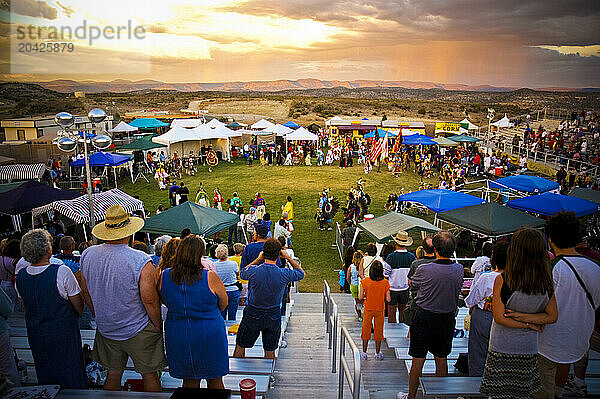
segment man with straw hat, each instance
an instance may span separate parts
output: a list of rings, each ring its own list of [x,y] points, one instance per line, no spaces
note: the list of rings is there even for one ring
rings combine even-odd
[[[409,298],[409,290],[408,275],[412,262],[417,259],[414,254],[406,250],[413,244],[413,240],[406,231],[399,231],[396,235],[392,237],[395,243],[396,250],[389,254],[386,259],[386,263],[390,266],[390,270],[386,270],[386,274],[389,279],[391,300],[388,304],[388,323],[397,323],[396,314],[397,308],[399,312],[398,320],[402,321],[405,308]]]
[[[92,358],[108,369],[108,374],[104,386],[105,390],[120,390],[122,375],[130,356],[133,361],[135,370],[143,376],[145,391],[162,391],[158,373],[166,364],[163,348],[163,340],[159,297],[156,285],[156,273],[150,257],[144,252],[132,249],[128,245],[133,234],[140,230],[144,224],[143,219],[129,216],[122,206],[116,204],[107,210],[105,220],[94,227],[92,234],[105,243],[90,247],[83,252],[80,262],[83,275],[82,290],[91,297],[92,309],[95,313],[97,328]]]

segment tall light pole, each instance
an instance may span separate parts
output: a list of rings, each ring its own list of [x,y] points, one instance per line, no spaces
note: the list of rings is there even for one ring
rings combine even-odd
[[[99,132],[96,124],[102,122],[106,117],[106,113],[100,109],[92,109],[88,114],[88,118],[94,127],[80,129],[71,127],[74,125],[74,117],[70,113],[64,112],[59,113],[55,116],[55,120],[58,125],[62,127],[66,135],[58,139],[55,143],[60,150],[67,152],[71,152],[76,148],[79,130],[83,132],[84,157],[87,186],[87,192],[89,204],[89,226],[92,230],[95,224],[94,217],[94,207],[92,191],[91,174],[87,141],[88,133]],[[106,149],[112,144],[112,140],[108,135],[101,134],[95,136],[91,141],[92,145],[98,149]]]
[[[487,113],[488,124],[488,128],[486,144],[489,150],[490,144],[489,146],[491,135],[491,121],[492,121],[494,117],[495,111],[493,108],[488,108]]]

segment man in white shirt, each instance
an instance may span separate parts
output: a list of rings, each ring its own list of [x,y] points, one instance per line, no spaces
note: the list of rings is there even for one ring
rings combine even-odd
[[[557,323],[547,325],[539,337],[538,362],[542,379],[542,390],[536,394],[535,398],[547,398],[562,397],[563,391],[571,365],[584,357],[589,349],[589,343],[595,322],[595,310],[600,304],[600,266],[591,260],[582,256],[575,250],[580,234],[580,223],[573,212],[561,212],[550,218],[545,224],[549,243],[556,257],[553,272],[556,298],[559,314]],[[579,388],[586,391],[582,381],[575,381]]]
[[[521,170],[526,170],[527,168],[527,159],[525,155],[523,154],[520,159],[520,162],[519,162]]]

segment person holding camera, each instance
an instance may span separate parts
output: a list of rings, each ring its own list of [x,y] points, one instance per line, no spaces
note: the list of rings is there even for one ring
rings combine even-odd
[[[279,241],[274,238],[268,238],[264,243],[262,251],[257,258],[240,272],[240,278],[248,281],[248,293],[247,302],[237,335],[234,357],[245,358],[245,349],[253,347],[260,334],[262,334],[263,346],[265,353],[265,358],[275,358],[275,351],[278,347],[281,334],[281,303],[287,284],[296,281],[302,280],[305,276],[305,272],[301,267],[282,247]],[[292,266],[292,269],[280,268],[276,263],[280,257]]]

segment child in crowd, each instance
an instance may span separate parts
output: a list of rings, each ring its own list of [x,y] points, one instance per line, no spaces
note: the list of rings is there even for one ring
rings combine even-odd
[[[339,289],[340,293],[344,291],[344,287],[346,282],[346,273],[344,269],[341,269],[338,274],[339,274],[339,279],[338,283],[339,285]]]
[[[383,360],[383,355],[380,350],[381,348],[381,342],[384,338],[383,333],[385,306],[385,301],[391,302],[390,285],[388,280],[384,278],[383,269],[383,265],[379,260],[374,261],[369,270],[369,276],[361,281],[361,289],[359,293],[359,300],[364,300],[364,310],[361,335],[363,350],[361,354],[361,359],[366,360],[368,359],[367,353],[368,343],[371,337],[371,329],[373,328],[376,347],[375,360]]]
[[[349,268],[346,278],[350,285],[350,290],[351,294],[354,299],[355,303],[355,309],[357,313],[358,320],[362,322],[362,303],[358,298],[360,285],[359,284],[358,266],[364,255],[362,251],[358,250],[354,253],[352,263]]]

